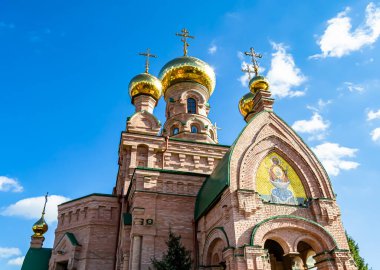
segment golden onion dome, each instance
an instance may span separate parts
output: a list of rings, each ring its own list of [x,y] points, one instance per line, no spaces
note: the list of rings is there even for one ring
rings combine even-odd
[[[148,73],[141,73],[136,76],[130,81],[129,86],[129,92],[132,99],[136,96],[142,94],[148,95],[152,96],[155,100],[157,100],[161,97],[162,93],[162,85],[160,80],[154,76]]]
[[[268,91],[269,89],[269,82],[264,76],[260,76],[260,75],[252,78],[249,82],[249,87],[250,91],[254,94],[255,93],[259,90],[263,90]]]
[[[43,237],[43,234],[47,232],[48,228],[48,226],[44,218],[44,215],[42,215],[42,217],[33,225],[32,229],[34,233],[33,237]]]
[[[247,115],[252,112],[254,107],[254,103],[253,98],[254,98],[254,94],[250,93],[248,93],[242,97],[239,102],[239,110],[243,117],[246,118]]]
[[[208,89],[210,96],[214,90],[216,82],[215,75],[213,68],[203,61],[194,57],[184,56],[182,57],[176,58],[168,62],[161,70],[159,76],[161,80],[163,88],[164,95],[167,89],[167,88],[176,83],[186,81],[193,81],[198,83],[204,86]]]

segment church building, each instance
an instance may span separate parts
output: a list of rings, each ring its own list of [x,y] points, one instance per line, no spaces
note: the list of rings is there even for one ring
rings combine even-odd
[[[130,81],[129,92],[136,112],[127,118],[125,129],[122,133],[119,146],[118,169],[115,185],[111,194],[95,193],[66,202],[58,206],[58,221],[53,248],[42,248],[47,225],[43,217],[33,226],[34,234],[21,270],[88,270],[152,270],[152,258],[160,258],[167,249],[166,242],[170,231],[181,236],[183,245],[192,253],[193,269],[208,270],[224,269],[231,270],[286,270],[290,269],[351,270],[357,269],[351,256],[341,219],[341,215],[330,180],[320,161],[300,137],[273,111],[270,84],[266,78],[258,74],[257,58],[262,57],[252,49],[244,54],[251,58],[253,69],[248,91],[237,104],[246,124],[232,145],[222,145],[218,143],[218,129],[208,117],[211,107],[208,101],[215,88],[216,80],[214,70],[204,61],[187,54],[189,32],[185,29],[179,34],[184,44],[184,55],[165,63],[157,77],[149,73],[149,50],[144,54],[147,60],[145,72],[137,75]],[[162,125],[153,112],[161,97],[166,104],[166,121]]]

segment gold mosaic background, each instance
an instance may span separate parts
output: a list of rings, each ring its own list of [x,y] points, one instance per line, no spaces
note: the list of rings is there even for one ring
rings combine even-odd
[[[290,184],[288,190],[292,191],[294,197],[299,198],[306,198],[306,194],[302,183],[300,179],[294,170],[282,157],[275,153],[271,153],[265,157],[259,166],[256,177],[256,190],[259,194],[264,195],[271,195],[271,191],[275,187],[271,184],[268,170],[272,165],[271,157],[276,157],[280,160],[280,164],[282,168],[287,169],[287,173]]]

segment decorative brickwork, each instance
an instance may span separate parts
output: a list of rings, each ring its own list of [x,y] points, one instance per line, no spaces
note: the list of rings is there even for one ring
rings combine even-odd
[[[63,264],[67,269],[116,270],[149,270],[153,256],[160,259],[166,248],[169,230],[181,235],[183,245],[191,252],[194,269],[260,270],[299,269],[315,266],[319,269],[350,270],[357,269],[350,255],[338,207],[328,176],[319,161],[303,141],[272,110],[273,101],[269,91],[260,89],[254,93],[252,110],[246,115],[247,125],[231,147],[217,144],[217,128],[208,117],[210,107],[207,102],[212,91],[197,81],[182,80],[171,83],[165,91],[166,111],[167,119],[160,134],[161,125],[152,113],[157,101],[152,95],[143,94],[132,97],[137,112],[127,120],[127,130],[121,134],[118,162],[119,167],[112,195],[94,194],[59,205],[58,225],[49,269],[59,270]],[[179,69],[178,77],[183,75]]]

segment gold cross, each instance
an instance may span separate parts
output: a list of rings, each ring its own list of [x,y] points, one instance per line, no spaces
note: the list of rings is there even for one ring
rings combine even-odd
[[[48,198],[48,191],[45,196],[45,201],[42,213],[43,216],[45,214],[45,210]]]
[[[251,74],[252,70],[251,69],[251,65],[247,64],[245,66],[247,67],[245,68],[240,69],[244,72],[248,73],[248,77],[250,81],[251,79]]]
[[[187,56],[188,51],[187,47],[190,45],[187,43],[187,38],[191,38],[193,39],[196,37],[189,35],[189,31],[185,28],[184,27],[181,31],[181,33],[176,33],[176,36],[180,36],[182,37],[181,40],[184,44],[183,46],[184,56]]]
[[[139,53],[139,55],[144,56],[146,57],[145,68],[145,73],[148,73],[149,69],[149,59],[150,57],[157,58],[157,56],[153,54],[150,53],[150,48],[148,48],[146,52],[142,53]]]
[[[244,52],[245,55],[250,56],[251,56],[251,61],[253,65],[254,71],[256,76],[258,76],[259,65],[257,61],[257,58],[262,58],[262,55],[255,52],[253,47],[251,47],[249,52]]]

